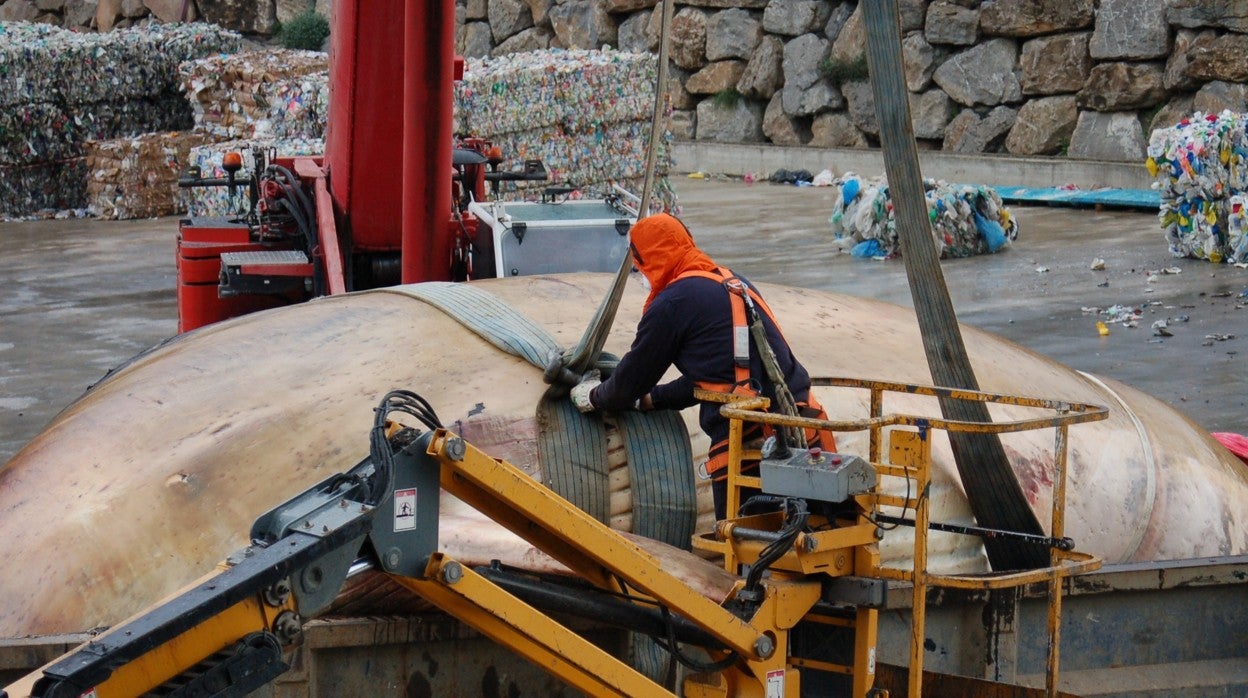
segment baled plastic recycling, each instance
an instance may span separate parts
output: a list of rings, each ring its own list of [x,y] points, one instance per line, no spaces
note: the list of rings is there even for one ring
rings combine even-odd
[[[1155,180],[1152,186],[1160,192],[1159,221],[1170,251],[1175,256],[1221,262],[1242,263],[1248,261],[1248,240],[1244,240],[1248,227],[1244,209],[1248,187],[1248,136],[1245,132],[1248,116],[1227,110],[1218,115],[1197,112],[1173,127],[1154,131],[1150,138],[1145,165]]]
[[[996,252],[1018,238],[1018,224],[994,188],[981,185],[952,184],[932,179],[924,179],[924,190],[935,244],[940,258],[963,257]],[[886,179],[882,177],[865,180],[850,171],[832,181],[831,185],[838,189],[829,221],[836,239],[852,244],[851,254],[861,257],[890,258],[901,256],[893,206]]]

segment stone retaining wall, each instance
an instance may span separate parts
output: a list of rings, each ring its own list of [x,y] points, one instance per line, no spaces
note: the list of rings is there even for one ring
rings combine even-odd
[[[904,52],[915,134],[922,148],[958,153],[1003,153],[1142,162],[1149,133],[1194,112],[1248,111],[1248,0],[899,0]],[[679,140],[868,148],[879,144],[871,90],[863,75],[865,40],[859,3],[849,0],[683,0],[676,5],[671,30],[673,133]],[[457,0],[457,45],[463,55],[477,57],[548,48],[597,48],[607,45],[631,51],[657,50],[659,27],[656,0]],[[184,0],[0,0],[0,19],[47,21],[75,28],[122,26],[147,19],[176,20]],[[271,35],[278,23],[312,6],[328,15],[332,0],[188,0],[190,14],[260,37]]]
[[[900,0],[903,45],[914,130],[921,148],[960,153],[1004,153],[1142,162],[1149,133],[1194,112],[1248,111],[1248,1],[1235,0]],[[671,31],[673,130],[678,139],[830,147],[869,147],[879,145],[871,89],[863,76],[865,41],[860,3],[840,0],[687,0],[676,5]],[[458,8],[458,47],[468,57],[556,47],[614,46],[633,51],[657,50],[659,26],[655,0],[463,0]]]

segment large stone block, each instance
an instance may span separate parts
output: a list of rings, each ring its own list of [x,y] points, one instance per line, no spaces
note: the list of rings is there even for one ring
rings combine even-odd
[[[669,66],[667,85],[667,90],[672,108],[676,110],[694,111],[699,100],[686,89],[685,84],[692,73],[677,66]]]
[[[745,68],[745,62],[738,60],[725,60],[711,63],[689,77],[685,84],[685,90],[694,95],[712,95],[731,89],[735,90],[738,82]]]
[[[1077,95],[1080,108],[1106,112],[1117,112],[1142,109],[1160,104],[1166,99],[1166,92],[1163,86],[1164,67],[1158,63],[1136,63],[1114,62],[1094,66],[1084,87]]]
[[[699,141],[708,141],[732,143],[755,143],[763,141],[762,123],[764,106],[751,100],[739,99],[733,104],[727,104],[725,100],[712,99],[702,99],[696,110],[697,129],[695,138]]]
[[[698,70],[706,63],[706,41],[708,16],[705,11],[685,6],[673,15],[670,30],[670,55],[673,63],[685,69]],[[659,12],[655,12],[653,16],[658,17]]]
[[[1090,55],[1097,60],[1137,60],[1164,57],[1169,51],[1169,27],[1165,19],[1165,0],[1101,0],[1096,14],[1095,27],[1089,47]]]
[[[554,0],[525,0],[529,6],[531,16],[535,26],[541,26],[549,23],[549,14],[550,10],[554,4]]]
[[[604,8],[609,12],[614,14],[619,13],[628,13],[643,9],[653,8],[658,4],[658,0],[604,0]]]
[[[784,112],[780,95],[776,94],[768,104],[763,117],[763,132],[769,141],[776,145],[793,146],[806,144],[811,138],[810,128],[806,125],[805,120],[792,117]]]
[[[250,34],[271,35],[276,27],[276,17],[273,3],[253,0],[216,0],[212,2],[197,3],[204,20],[240,32]]]
[[[737,90],[748,97],[769,100],[776,95],[784,83],[783,62],[784,43],[779,37],[772,35],[765,35],[747,63],[737,86]]]
[[[694,140],[696,132],[696,112],[689,110],[674,110],[671,115],[669,121],[669,130],[674,138],[678,140],[690,141]]]
[[[488,19],[488,3],[484,0],[465,0],[466,19],[471,20],[484,20]]]
[[[95,17],[95,25],[98,32],[106,32],[111,31],[115,23],[121,16],[121,11],[120,0],[99,0],[96,8]]]
[[[905,37],[902,42],[903,68],[907,89],[912,92],[921,92],[929,86],[937,64],[937,59],[943,55],[943,51],[939,51],[926,40],[922,32],[915,32]]]
[[[937,0],[928,8],[924,33],[927,41],[933,44],[970,45],[975,43],[978,37],[979,10],[962,7],[951,2]]]
[[[1013,40],[998,38],[978,45],[953,56],[938,68],[933,75],[934,81],[957,102],[966,106],[999,104],[1020,101],[1023,91],[1014,70],[1018,49]]]
[[[866,54],[866,33],[863,18],[862,6],[860,4],[848,18],[832,44],[829,60],[850,64]]]
[[[790,36],[797,36],[823,28],[830,15],[831,8],[825,0],[770,0],[764,12],[762,24],[766,32]]]
[[[1198,81],[1211,81],[1244,82],[1248,81],[1248,35],[1229,33],[1218,37],[1210,43],[1192,47],[1189,53],[1189,62],[1184,74]]]
[[[785,44],[783,52],[783,70],[785,87],[804,89],[814,84],[822,78],[821,65],[829,55],[829,45],[826,39],[815,34],[811,33],[793,39]]]
[[[965,109],[952,120],[945,131],[942,150],[950,152],[971,154],[997,151],[1015,122],[1018,112],[1014,109],[1003,106],[997,106],[986,115],[981,116],[971,109]]]
[[[866,134],[878,136],[880,131],[875,108],[873,91],[871,85],[868,81],[853,81],[841,84],[841,91],[847,105],[847,113],[850,120],[857,129]]]
[[[1007,152],[1018,155],[1057,155],[1068,146],[1078,119],[1078,109],[1075,96],[1063,95],[1031,100],[1022,106],[1004,144]]]
[[[276,20],[280,23],[285,23],[306,12],[315,10],[315,0],[275,0],[274,4]]]
[[[528,4],[523,0],[491,0],[488,4],[488,16],[493,38],[496,44],[500,44],[510,37],[528,28],[533,26],[531,10]]]
[[[843,28],[853,13],[855,6],[847,2],[835,3],[830,12],[829,17],[824,27],[824,36],[831,42],[835,42],[839,36]]]
[[[1151,135],[1155,130],[1171,128],[1175,126],[1181,121],[1191,116],[1194,110],[1194,102],[1193,95],[1179,95],[1170,100],[1154,117],[1148,127],[1148,132],[1151,141]]]
[[[617,37],[620,50],[634,52],[645,52],[650,50],[650,38],[647,31],[647,26],[651,18],[652,11],[640,11],[630,15],[619,25]]]
[[[1070,158],[1113,161],[1142,162],[1146,156],[1147,145],[1138,115],[1134,112],[1107,113],[1092,111],[1083,111],[1079,115],[1075,130],[1072,134],[1068,154]]]
[[[898,10],[901,33],[923,29],[925,25],[925,19],[929,0],[898,0]]]
[[[162,22],[175,22],[180,21],[182,5],[182,0],[143,0],[144,5],[150,10],[151,14]],[[14,0],[9,0],[11,4]]]
[[[955,106],[951,99],[942,90],[933,89],[920,94],[910,94],[909,99],[913,132],[915,138],[926,139],[938,139],[943,137],[945,129],[955,111]]]
[[[1024,94],[1051,94],[1075,92],[1082,88],[1090,73],[1093,63],[1088,52],[1089,32],[1079,32],[1032,39],[1023,44],[1019,61],[1021,77],[1020,82]]]
[[[68,29],[75,30],[90,28],[94,23],[98,7],[97,0],[66,0],[63,10],[63,26]]]
[[[492,34],[488,22],[470,21],[464,23],[463,32],[463,45],[461,49],[464,56],[478,58],[491,55],[493,44]]]
[[[1217,37],[1217,30],[1207,29],[1198,33],[1189,29],[1181,29],[1175,34],[1173,51],[1167,61],[1163,78],[1163,86],[1169,91],[1189,91],[1197,88],[1200,82],[1187,73],[1193,51],[1199,48],[1211,46]]]
[[[1248,4],[1241,0],[1167,0],[1167,19],[1170,23],[1188,28],[1211,27],[1220,27],[1239,32],[1248,32]]]
[[[820,81],[806,88],[799,88],[787,85],[780,91],[783,106],[787,114],[795,116],[810,116],[826,111],[841,108],[844,104],[843,99],[838,91],[825,81]]]
[[[618,27],[600,3],[595,0],[571,0],[565,3],[556,5],[549,10],[550,25],[561,46],[570,49],[596,49],[604,45],[616,45],[618,36]]]
[[[490,52],[492,56],[501,56],[516,53],[548,49],[553,45],[556,39],[549,30],[543,27],[529,27],[510,37],[498,45]]]
[[[737,58],[749,60],[763,35],[762,24],[750,12],[738,8],[734,8],[714,13],[708,19],[706,45],[707,60],[714,61]]]
[[[983,5],[980,16],[980,28],[986,35],[1024,37],[1088,28],[1092,26],[1095,15],[1092,0],[997,0]]]
[[[1194,95],[1192,103],[1192,110],[1208,114],[1219,114],[1223,111],[1228,109],[1235,112],[1248,112],[1248,86],[1241,83],[1229,83],[1221,81],[1214,81],[1205,85]]]
[[[808,145],[815,147],[832,148],[865,148],[869,146],[867,138],[853,123],[846,114],[839,112],[828,112],[815,117],[811,126],[811,138]]]

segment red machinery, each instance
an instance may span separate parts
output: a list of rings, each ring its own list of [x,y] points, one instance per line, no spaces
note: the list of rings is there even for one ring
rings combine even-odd
[[[226,162],[227,179],[184,181],[185,186],[247,186],[253,209],[245,218],[185,219],[180,224],[177,253],[179,332],[261,309],[301,301],[310,297],[398,283],[466,277],[466,236],[475,226],[461,206],[469,188],[478,200],[484,197],[485,164],[499,160],[486,141],[467,141],[464,148],[481,153],[452,159],[452,83],[462,76],[463,62],[453,54],[454,0],[372,0],[336,4],[331,37],[330,87],[333,95],[324,157],[283,158],[258,152],[250,182],[235,181],[242,159]]]

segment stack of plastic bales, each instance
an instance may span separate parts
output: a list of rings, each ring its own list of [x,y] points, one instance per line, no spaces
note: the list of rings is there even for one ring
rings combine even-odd
[[[292,138],[323,138],[329,105],[327,54],[323,52],[274,49],[210,57],[188,62],[180,66],[181,83],[192,106],[197,128],[225,138],[266,140]]]
[[[952,184],[927,178],[924,182],[925,195],[936,248],[941,258],[967,257],[997,251],[1017,238],[1018,225],[994,188],[981,185]],[[858,257],[889,258],[900,256],[899,241],[893,207],[886,180],[881,176],[867,181],[848,171],[830,184],[838,189],[829,221],[837,239],[852,245],[851,253]]]
[[[1152,186],[1160,192],[1159,218],[1170,250],[1175,256],[1238,263],[1248,261],[1248,240],[1245,235],[1244,194],[1248,189],[1248,139],[1245,132],[1248,115],[1225,111],[1218,115],[1198,112],[1171,128],[1154,131],[1151,137],[1146,165],[1156,180]]]
[[[30,215],[44,209],[83,208],[86,203],[87,166],[84,155],[86,141],[191,127],[191,108],[178,90],[177,65],[183,61],[224,50],[236,50],[242,41],[238,35],[210,24],[154,25],[99,34],[73,32],[42,24],[0,22],[0,214],[12,216]]]
[[[463,81],[455,85],[455,131],[487,139],[500,147],[507,162],[519,168],[525,159],[542,159],[550,175],[550,182],[513,186],[509,198],[520,198],[554,184],[571,185],[590,195],[606,195],[612,182],[639,194],[644,176],[654,101],[657,61],[653,55],[604,50],[550,50],[468,60]],[[670,148],[672,138],[664,122],[656,167],[656,190],[669,208],[674,203],[665,179],[671,165]]]
[[[185,161],[188,167],[197,168],[203,178],[223,178],[228,175],[222,164],[224,153],[237,152],[242,156],[243,164],[242,170],[235,175],[241,185],[245,185],[255,168],[254,150],[258,147],[266,152],[270,151],[280,156],[320,155],[324,149],[323,140],[315,138],[290,138],[274,140],[261,140],[253,139],[226,141],[213,141],[191,147]],[[180,199],[183,208],[190,216],[230,216],[247,214],[250,204],[247,186],[240,186],[232,193],[228,187],[198,187],[181,190]]]
[[[182,86],[193,108],[196,130],[218,137],[192,148],[185,164],[199,168],[204,178],[225,177],[221,162],[225,152],[238,151],[244,156],[244,171],[237,175],[242,182],[252,173],[252,149],[272,150],[281,156],[318,155],[324,152],[323,140],[329,111],[328,58],[325,52],[270,49],[203,58],[185,63],[179,67]],[[182,191],[180,199],[188,213],[195,216],[228,216],[246,213],[249,205],[245,188],[232,193],[226,188],[195,188]]]

